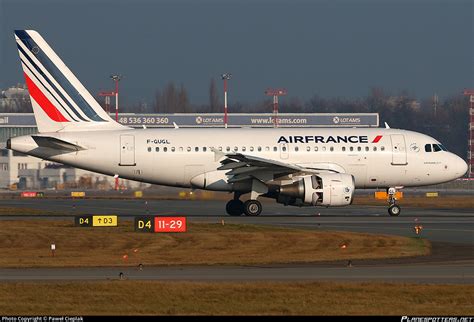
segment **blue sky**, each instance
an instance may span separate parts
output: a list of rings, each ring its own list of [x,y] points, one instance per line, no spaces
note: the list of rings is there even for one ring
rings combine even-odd
[[[112,89],[112,83],[108,75],[117,72],[126,76],[120,85],[126,104],[139,101],[152,102],[155,90],[162,87],[169,81],[184,85],[188,90],[191,102],[195,104],[207,104],[210,77],[215,77],[221,90],[220,73],[231,72],[233,77],[229,84],[229,101],[254,102],[263,98],[266,87],[286,87],[290,95],[305,100],[316,94],[325,97],[365,97],[371,87],[381,87],[393,92],[407,90],[420,98],[438,93],[439,97],[460,93],[464,87],[474,87],[474,2],[466,0],[417,0],[305,1],[301,0],[249,1],[244,0],[160,1],[143,0],[129,1],[121,0],[105,1],[0,0],[0,89],[23,81],[13,35],[13,29],[33,29],[38,30],[86,87],[94,94],[102,89]]]

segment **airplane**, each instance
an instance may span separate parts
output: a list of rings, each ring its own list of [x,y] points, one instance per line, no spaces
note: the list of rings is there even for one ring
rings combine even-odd
[[[397,216],[402,212],[395,194],[401,188],[438,184],[456,179],[464,175],[468,167],[465,161],[447,150],[440,142],[429,136],[412,131],[388,128],[250,128],[173,128],[134,129],[115,122],[101,107],[37,31],[31,30],[15,30],[15,38],[38,129],[38,134],[9,138],[7,148],[29,155],[104,174],[154,184],[233,193],[233,198],[226,204],[226,212],[232,216],[257,216],[263,211],[259,197],[271,198],[286,206],[347,206],[353,202],[355,189],[387,188],[388,215]],[[239,198],[249,192],[251,197],[244,202]]]

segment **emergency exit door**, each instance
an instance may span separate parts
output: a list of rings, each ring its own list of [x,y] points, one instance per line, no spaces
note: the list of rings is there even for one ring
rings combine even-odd
[[[407,165],[407,156],[405,140],[404,135],[398,134],[394,135],[390,135],[392,144],[392,165]]]
[[[132,135],[121,135],[120,138],[120,161],[119,165],[122,166],[132,166],[136,165],[135,160],[135,153],[134,136]]]

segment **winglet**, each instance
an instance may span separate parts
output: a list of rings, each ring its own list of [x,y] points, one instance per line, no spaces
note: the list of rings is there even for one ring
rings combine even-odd
[[[179,129],[179,127],[174,121],[173,123],[174,129]]]
[[[390,127],[387,122],[384,122],[385,126],[386,129],[390,129]]]

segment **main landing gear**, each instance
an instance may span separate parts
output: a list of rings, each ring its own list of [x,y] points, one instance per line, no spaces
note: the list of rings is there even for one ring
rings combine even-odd
[[[244,213],[247,216],[257,216],[261,214],[262,210],[262,204],[256,199],[260,196],[268,192],[268,188],[265,184],[258,180],[252,180],[250,195],[250,199],[244,202],[239,199],[243,192],[235,192],[233,200],[229,201],[226,206],[226,211],[229,215],[234,216],[239,216]]]
[[[399,205],[396,204],[396,192],[397,192],[396,188],[391,187],[391,188],[388,189],[388,199],[389,205],[388,212],[390,216],[397,216],[401,213],[401,209]]]
[[[231,216],[241,216],[244,211],[244,204],[241,200],[237,199],[231,199],[226,205],[226,212]]]
[[[262,204],[257,200],[248,200],[244,202],[238,199],[234,199],[229,201],[226,205],[226,212],[231,216],[241,216],[243,213],[247,216],[259,216],[262,211]]]
[[[261,214],[262,210],[262,204],[256,199],[260,193],[255,193],[253,190],[249,200],[243,202],[239,199],[242,194],[243,193],[237,192],[234,193],[234,198],[227,203],[226,207],[226,211],[229,215],[234,216],[241,216],[243,213],[247,216],[257,216]]]

